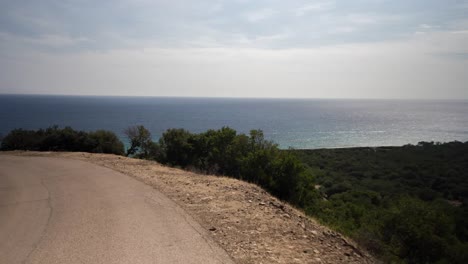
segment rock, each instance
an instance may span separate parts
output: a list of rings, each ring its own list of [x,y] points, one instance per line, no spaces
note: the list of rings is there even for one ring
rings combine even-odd
[[[287,218],[291,218],[292,217],[288,214],[283,214],[283,217]]]
[[[214,227],[212,227],[207,230],[211,231],[215,231],[218,230]]]
[[[318,235],[318,232],[314,230],[309,231],[314,235]]]
[[[206,197],[205,197],[200,200],[203,202],[210,201],[214,198],[210,196]]]
[[[267,205],[263,202],[260,202],[259,205],[263,206]]]
[[[281,203],[273,202],[271,200],[270,204],[279,209],[284,210],[284,205],[280,204]]]
[[[316,254],[317,254],[321,253],[316,249],[315,249],[312,251]]]

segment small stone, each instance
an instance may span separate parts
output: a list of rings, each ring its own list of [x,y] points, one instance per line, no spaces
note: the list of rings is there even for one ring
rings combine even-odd
[[[282,210],[284,209],[284,205],[283,205],[279,203],[273,202],[275,201],[270,201],[270,204],[273,206],[278,208]]]
[[[287,218],[291,218],[292,217],[288,214],[283,214],[283,217]]]
[[[317,254],[321,253],[316,249],[315,249],[312,251],[316,254]]]
[[[203,202],[209,201],[213,199],[213,197],[209,196],[207,197],[205,197],[200,200]]]
[[[259,205],[264,206],[265,206],[265,203],[264,202],[260,202]]]
[[[214,227],[212,227],[208,229],[210,230],[208,231],[214,231],[218,230]]]
[[[318,232],[314,230],[311,230],[310,232],[315,235],[318,235]]]

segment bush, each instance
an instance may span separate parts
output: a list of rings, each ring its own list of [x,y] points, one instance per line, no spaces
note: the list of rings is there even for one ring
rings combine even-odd
[[[450,216],[443,212],[436,204],[426,203],[418,199],[407,197],[401,197],[395,204],[386,214],[383,220],[382,235],[382,239],[389,247],[389,252],[410,263],[427,263],[439,261],[445,256],[449,256],[449,249],[453,246],[448,243],[455,241],[455,237],[453,235],[455,227]]]
[[[37,136],[35,132],[27,130],[19,129],[14,129],[2,139],[1,150],[39,150],[42,137]]]
[[[102,130],[96,130],[98,131],[88,133],[88,137],[91,145],[93,147],[90,152],[99,153],[112,153],[120,155],[124,155],[124,145],[113,132]]]
[[[305,189],[313,186],[310,173],[293,154],[283,152],[272,142],[265,139],[262,130],[252,130],[249,135],[239,134],[234,130],[228,127],[224,127],[218,130],[211,130],[198,134],[193,134],[183,129],[169,129],[162,135],[156,148],[158,153],[151,158],[168,165],[191,169],[201,172],[229,176],[257,184],[269,191],[281,199],[297,204],[317,196],[305,194],[312,191]]]
[[[98,153],[105,153],[121,155],[124,153],[124,148],[122,143],[113,132],[102,130],[88,133],[83,131],[76,131],[69,127],[61,129],[57,126],[53,126],[46,129],[32,130],[14,129],[1,141],[1,150],[19,150],[42,151],[78,151]]]

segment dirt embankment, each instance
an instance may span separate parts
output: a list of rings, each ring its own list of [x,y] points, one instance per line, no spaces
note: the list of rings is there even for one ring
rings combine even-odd
[[[79,159],[110,168],[133,177],[150,185],[162,192],[182,207],[190,214],[205,228],[210,231],[213,237],[231,256],[238,263],[376,263],[374,259],[364,251],[360,250],[350,240],[335,232],[319,224],[299,211],[273,197],[257,186],[237,180],[224,177],[202,175],[163,166],[155,162],[141,160],[106,154],[72,153],[9,152],[8,154],[43,156],[55,156],[63,158]]]

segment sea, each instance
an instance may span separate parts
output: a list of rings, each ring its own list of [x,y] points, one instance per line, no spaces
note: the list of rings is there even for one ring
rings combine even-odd
[[[322,99],[273,99],[152,97],[71,96],[33,95],[0,95],[0,135],[6,135],[14,128],[31,129],[46,128],[53,125],[68,126],[78,130],[91,131],[101,129],[113,131],[125,142],[124,130],[129,126],[144,125],[152,133],[153,139],[157,140],[168,128],[182,128],[197,133],[226,126],[230,127],[241,133],[248,133],[253,129],[263,130],[266,139],[274,141],[282,148],[308,149],[377,146],[399,146],[407,144],[416,144],[421,141],[447,142],[452,141],[468,141],[468,100],[398,100]]]

